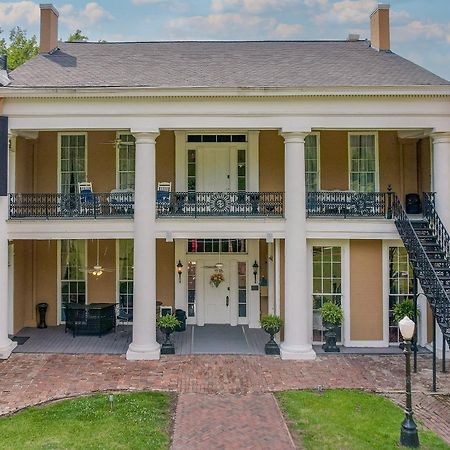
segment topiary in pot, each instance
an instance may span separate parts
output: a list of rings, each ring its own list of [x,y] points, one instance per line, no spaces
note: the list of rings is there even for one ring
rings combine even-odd
[[[280,351],[278,346],[274,339],[274,335],[279,332],[283,324],[283,320],[279,316],[275,315],[266,315],[261,318],[260,322],[262,328],[270,335],[270,339],[265,345],[265,353],[271,355],[279,355]]]
[[[170,334],[180,325],[180,321],[172,314],[168,314],[158,318],[158,326],[165,335],[165,341],[161,347],[161,354],[175,354],[175,349],[173,344],[170,340]]]
[[[340,306],[332,302],[326,302],[320,309],[323,324],[326,329],[325,335],[326,341],[322,346],[325,352],[340,352],[340,350],[336,344],[336,328],[342,324],[343,316],[343,312]]]

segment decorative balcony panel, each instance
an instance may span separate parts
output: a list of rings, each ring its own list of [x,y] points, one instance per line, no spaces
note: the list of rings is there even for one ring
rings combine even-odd
[[[17,193],[9,195],[10,203],[10,219],[49,219],[88,218],[118,218],[123,217],[128,218],[133,216],[134,210],[134,192],[106,193],[92,193],[73,194],[49,193]]]
[[[180,192],[166,193],[158,192],[157,197],[157,217],[267,217],[277,217],[279,218],[284,216],[284,194],[280,192]]]
[[[322,217],[345,218],[383,218],[392,219],[392,200],[393,192],[371,192],[365,193],[345,191],[321,191],[319,192],[308,192],[306,201],[307,217]]]

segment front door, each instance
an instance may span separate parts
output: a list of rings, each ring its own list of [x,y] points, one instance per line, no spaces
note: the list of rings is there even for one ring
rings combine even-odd
[[[209,267],[205,268],[204,288],[205,314],[205,323],[214,324],[230,324],[230,289],[229,291],[230,281],[229,264],[224,263],[222,268],[224,280],[216,287],[211,281],[211,276],[216,272],[216,268]]]
[[[230,148],[224,147],[209,147],[203,149],[202,160],[203,160],[202,169],[202,182],[201,190],[204,192],[225,192],[230,191]]]

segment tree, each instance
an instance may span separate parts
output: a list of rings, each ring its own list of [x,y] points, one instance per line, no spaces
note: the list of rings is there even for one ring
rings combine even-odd
[[[81,30],[79,29],[78,29],[68,37],[68,42],[85,41],[87,41],[89,38],[87,36],[83,35]]]
[[[9,41],[9,46],[6,45],[4,39],[0,40],[0,53],[6,49],[6,53],[8,57],[8,69],[13,70],[34,56],[38,54],[39,49],[37,43],[36,35],[34,35],[28,39],[26,31],[17,26],[10,31]]]
[[[6,42],[4,38],[1,38],[0,41],[0,55],[2,55],[6,53]],[[3,31],[0,27],[0,35]]]

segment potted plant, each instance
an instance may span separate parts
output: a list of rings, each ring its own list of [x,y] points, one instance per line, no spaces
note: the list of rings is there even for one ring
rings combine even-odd
[[[283,324],[283,321],[278,315],[266,315],[261,318],[260,322],[262,328],[270,335],[270,339],[265,345],[265,353],[269,355],[279,355],[280,351],[278,346],[274,339],[274,335],[279,332]]]
[[[323,324],[326,329],[325,334],[326,342],[322,346],[325,352],[339,352],[340,350],[336,344],[336,328],[342,324],[343,316],[343,312],[340,306],[332,302],[325,302],[320,309]]]
[[[407,315],[411,320],[414,320],[414,303],[412,299],[407,299],[402,301],[401,301],[394,306],[393,311],[393,318],[397,323],[401,320]],[[412,350],[415,351],[417,350],[416,343],[416,331],[412,341]],[[417,308],[416,312],[417,320],[420,316],[420,312]],[[403,348],[403,342],[401,342],[399,347]],[[417,326],[415,330],[417,331]]]
[[[210,278],[210,283],[217,288],[220,284],[221,283],[225,280],[224,276],[223,271],[219,270],[215,270],[212,274]]]
[[[172,314],[168,314],[163,316],[159,317],[158,322],[158,326],[165,335],[165,341],[161,347],[161,354],[175,354],[175,349],[173,344],[170,340],[170,334],[181,324],[179,320]]]

